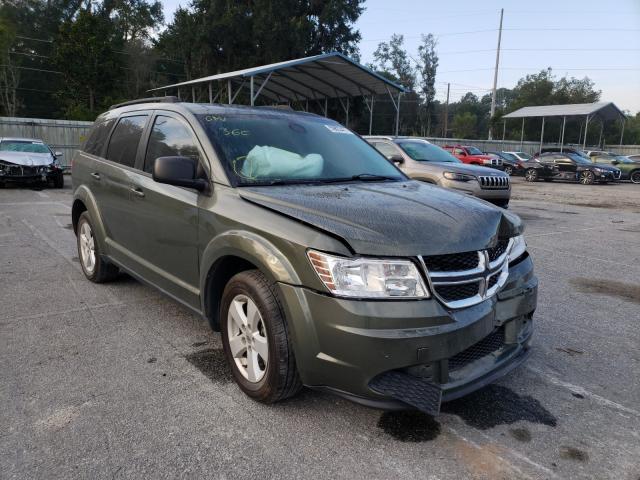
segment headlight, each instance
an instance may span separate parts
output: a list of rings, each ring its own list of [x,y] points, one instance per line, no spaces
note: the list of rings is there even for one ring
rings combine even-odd
[[[511,247],[509,251],[509,263],[515,260],[525,253],[526,249],[526,243],[523,236],[519,235],[520,236],[513,237],[513,241]]]
[[[453,172],[444,172],[443,175],[445,178],[450,180],[466,182],[476,180],[476,177],[472,175],[465,174]]]
[[[339,296],[367,298],[393,298],[397,297],[410,298],[429,298],[429,293],[422,278],[415,265],[407,260],[357,258],[353,259],[335,256],[315,251],[308,250],[308,257],[319,277],[332,294]]]

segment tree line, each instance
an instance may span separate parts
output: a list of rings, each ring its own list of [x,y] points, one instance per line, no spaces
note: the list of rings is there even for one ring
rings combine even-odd
[[[193,0],[186,8],[180,7],[171,19],[164,19],[161,1],[151,0],[5,0],[0,6],[0,111],[1,115],[90,120],[114,103],[146,96],[149,89],[198,77],[338,50],[359,61],[358,44],[362,36],[354,26],[364,10],[364,0],[249,0],[242,2],[231,0]],[[490,119],[491,94],[478,96],[470,92],[447,105],[435,99],[438,63],[437,42],[432,34],[424,34],[416,52],[408,52],[402,35],[396,34],[379,44],[368,67],[410,89],[401,99],[400,134],[468,138],[486,138],[491,127],[494,138],[519,138],[521,122],[512,120],[503,125],[502,115],[523,106],[552,104],[593,102],[600,99],[601,93],[589,78],[555,77],[550,69],[524,77],[511,89],[498,89],[496,114]],[[380,95],[375,102],[373,133],[392,133],[395,120],[395,109],[390,98]],[[368,114],[362,98],[356,98],[350,112],[349,127],[364,133],[368,131]],[[640,116],[628,118],[625,130],[625,143],[640,143]],[[524,140],[539,140],[540,120],[526,121]],[[621,126],[611,123],[605,126],[604,138],[607,143],[617,143]],[[576,121],[567,123],[566,140],[577,141],[582,125]],[[345,122],[344,114],[337,101],[329,106],[329,116]],[[545,127],[551,141],[557,133],[559,120],[547,120]],[[589,144],[598,140],[599,128],[590,127]]]

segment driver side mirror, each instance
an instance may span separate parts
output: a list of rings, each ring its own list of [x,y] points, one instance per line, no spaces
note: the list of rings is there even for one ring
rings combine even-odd
[[[205,191],[208,185],[207,181],[197,177],[198,165],[198,160],[190,157],[176,156],[157,157],[154,163],[152,177],[155,182],[195,189],[199,191]]]
[[[393,154],[389,159],[390,161],[397,165],[403,164],[404,163],[404,159],[401,155],[397,154]]]
[[[64,155],[64,153],[60,151],[56,151],[54,154],[55,158],[60,157]]]
[[[610,162],[614,165],[616,165],[620,164],[620,161],[616,160],[612,160],[614,161]]]

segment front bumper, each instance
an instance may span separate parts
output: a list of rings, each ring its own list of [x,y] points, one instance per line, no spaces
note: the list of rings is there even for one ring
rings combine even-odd
[[[56,167],[53,167],[49,165],[39,166],[25,166],[9,164],[0,164],[0,182],[45,182],[53,178],[57,175],[62,174],[62,170]]]
[[[364,404],[382,408],[408,408],[407,404],[377,392],[369,385],[378,376],[391,371],[399,371],[424,378],[440,386],[443,401],[451,400],[477,389],[505,374],[526,359],[532,331],[532,317],[537,301],[537,282],[530,257],[511,267],[507,283],[498,294],[482,303],[461,310],[448,310],[435,299],[415,301],[366,301],[339,299],[299,287],[281,284],[280,289],[288,318],[300,376],[305,385],[332,391]],[[486,355],[472,357],[470,361],[460,361],[468,352],[496,332],[502,332],[504,343]],[[454,360],[456,364],[452,370],[448,365]]]

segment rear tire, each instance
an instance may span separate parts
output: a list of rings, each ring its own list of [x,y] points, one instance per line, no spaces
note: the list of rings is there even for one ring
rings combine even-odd
[[[95,283],[102,283],[110,281],[116,278],[119,272],[118,267],[105,261],[102,257],[101,247],[94,233],[95,231],[89,213],[86,211],[80,215],[76,229],[78,256],[82,270],[87,279]]]
[[[295,395],[302,387],[298,374],[286,320],[274,287],[259,270],[249,270],[237,274],[227,283],[222,296],[220,314],[221,335],[225,355],[230,366],[236,383],[245,394],[258,401],[265,403],[273,403]]]
[[[536,169],[532,168],[525,170],[525,180],[529,182],[534,182],[538,180],[538,173]]]
[[[640,184],[640,170],[635,170],[630,173],[630,181],[635,184]]]

